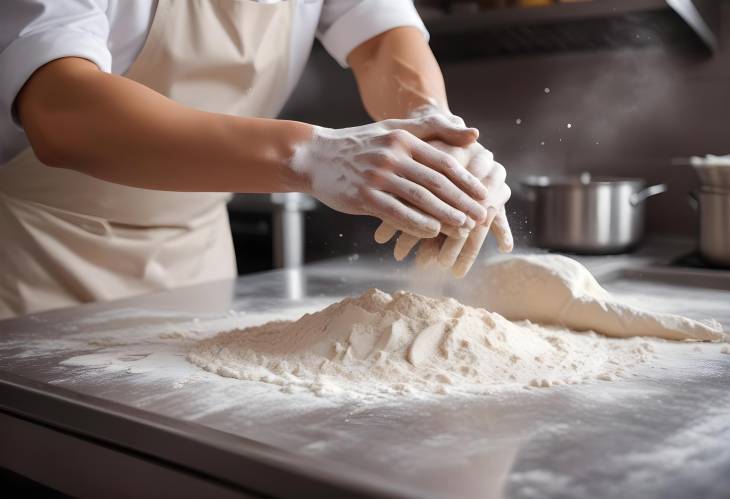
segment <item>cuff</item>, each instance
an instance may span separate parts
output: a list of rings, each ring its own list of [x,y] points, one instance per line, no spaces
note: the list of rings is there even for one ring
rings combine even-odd
[[[87,32],[76,30],[71,30],[67,29],[56,29],[21,37],[12,42],[0,55],[0,67],[7,69],[0,72],[0,112],[10,116],[15,125],[22,130],[15,109],[14,103],[17,95],[25,83],[36,70],[48,62],[64,57],[79,57],[89,60],[98,66],[101,71],[111,72],[111,56],[105,41]]]
[[[428,42],[429,35],[411,0],[363,0],[336,20],[330,28],[318,36],[321,42],[330,55],[343,67],[348,67],[347,58],[351,51],[364,42],[382,33],[394,28],[408,26],[416,27],[423,33],[424,37]]]

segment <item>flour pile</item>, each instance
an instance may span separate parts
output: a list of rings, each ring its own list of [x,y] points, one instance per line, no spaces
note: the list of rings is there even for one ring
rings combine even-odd
[[[595,379],[611,379],[628,375],[630,369],[650,359],[653,349],[651,342],[639,338],[620,340],[610,339],[591,333],[574,333],[561,328],[542,327],[526,321],[515,323],[485,309],[469,307],[449,298],[432,298],[401,291],[392,295],[372,288],[360,296],[343,300],[315,313],[305,315],[297,321],[272,322],[256,327],[223,333],[197,344],[189,353],[188,360],[205,369],[223,376],[276,384],[286,390],[307,389],[321,395],[338,393],[391,394],[415,392],[439,393],[460,392],[482,393],[510,387],[533,386],[543,387]]]

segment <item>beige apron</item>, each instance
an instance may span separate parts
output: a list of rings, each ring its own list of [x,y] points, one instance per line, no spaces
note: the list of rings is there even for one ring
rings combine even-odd
[[[71,170],[47,167],[41,164],[29,148],[0,169],[0,318],[97,300],[104,300],[235,276],[235,261],[226,209],[227,193],[178,193],[133,188],[107,182]],[[285,100],[292,12],[296,2],[260,3],[249,0],[160,0],[146,43],[126,76],[183,104],[203,110],[245,116],[274,117]]]

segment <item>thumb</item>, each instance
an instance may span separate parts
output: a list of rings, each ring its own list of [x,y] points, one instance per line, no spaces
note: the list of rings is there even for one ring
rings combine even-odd
[[[403,120],[393,120],[391,126],[406,130],[420,139],[425,141],[434,140],[439,140],[449,145],[459,147],[465,147],[475,142],[479,136],[479,132],[476,128],[466,127],[460,119],[450,119],[446,116],[442,114],[433,114],[426,116]]]

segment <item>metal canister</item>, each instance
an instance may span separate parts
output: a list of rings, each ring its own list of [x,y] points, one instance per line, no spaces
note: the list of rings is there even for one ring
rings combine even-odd
[[[701,182],[701,188],[699,194],[694,197],[699,205],[699,253],[707,263],[717,266],[730,267],[730,156],[720,156],[708,155],[703,157],[690,157],[690,163],[694,168]]]
[[[709,189],[705,188],[700,191],[698,196],[700,221],[699,226],[699,248],[702,258],[712,265],[730,267],[730,190]]]

